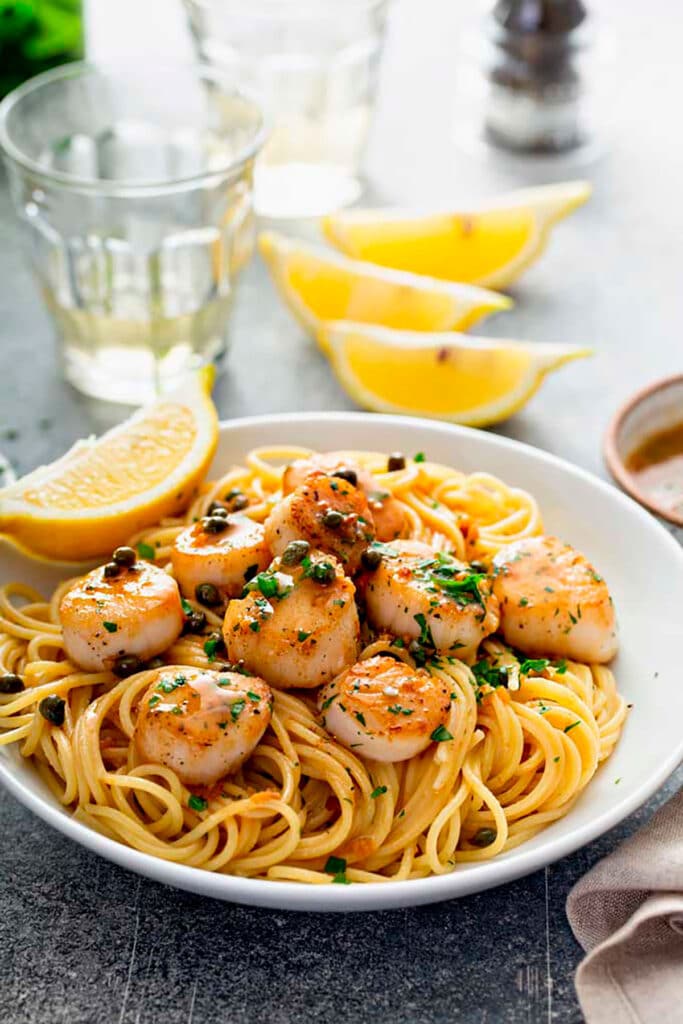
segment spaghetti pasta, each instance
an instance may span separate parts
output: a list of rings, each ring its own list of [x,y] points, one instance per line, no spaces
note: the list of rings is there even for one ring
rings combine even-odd
[[[24,691],[0,695],[0,744],[17,743],[52,792],[79,820],[107,836],[153,856],[199,868],[244,876],[320,884],[380,882],[444,874],[463,862],[487,860],[522,843],[567,812],[617,743],[627,712],[610,670],[600,665],[543,662],[520,673],[518,656],[496,638],[484,640],[479,656],[492,665],[513,667],[518,689],[493,684],[453,657],[436,657],[426,666],[452,694],[445,742],[434,742],[420,755],[399,763],[378,763],[357,756],[327,733],[310,691],[275,691],[271,725],[245,766],[213,787],[189,790],[169,767],[141,762],[134,740],[137,705],[154,674],[148,669],[120,681],[111,672],[78,671],[64,656],[58,611],[68,580],[48,600],[20,582],[0,587],[0,672],[22,674]],[[404,469],[388,472],[385,455],[351,451],[346,455],[374,473],[379,489],[388,491],[401,503],[411,537],[462,558],[488,563],[503,545],[542,533],[541,514],[532,496],[481,472],[467,475],[431,462],[409,462]],[[279,498],[283,463],[313,454],[305,449],[277,447],[249,452],[243,465],[204,485],[182,519],[166,520],[131,539],[153,554],[157,565],[168,568],[174,538],[216,499],[237,488],[250,500],[243,513],[262,523]],[[215,667],[200,635],[183,635],[165,654],[168,666]],[[37,711],[41,701],[52,694],[64,698],[64,725],[53,724]],[[362,659],[388,650],[387,640],[368,635]],[[206,607],[207,627],[220,630],[221,615]],[[391,647],[391,654],[411,663],[407,650]]]

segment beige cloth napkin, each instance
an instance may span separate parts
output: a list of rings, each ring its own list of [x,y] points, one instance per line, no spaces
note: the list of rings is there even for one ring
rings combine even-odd
[[[609,856],[598,863],[574,886],[567,899],[567,914],[575,936],[588,954],[578,968],[576,979],[577,992],[587,1024],[683,1024],[683,789],[656,813],[650,822]]]

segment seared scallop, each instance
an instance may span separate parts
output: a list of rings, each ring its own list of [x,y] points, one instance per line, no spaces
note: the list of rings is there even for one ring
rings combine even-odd
[[[266,544],[263,525],[258,523],[243,515],[222,513],[208,516],[181,532],[174,543],[171,556],[173,571],[183,593],[190,597],[194,596],[197,587],[205,583],[213,585],[223,594],[229,597],[241,595],[245,582],[253,575],[267,566],[272,557]]]
[[[506,641],[526,653],[598,663],[608,662],[615,656],[618,647],[616,619],[612,600],[607,585],[602,577],[581,553],[553,536],[539,536],[518,541],[501,549],[494,558],[495,581],[494,591],[500,603],[502,633]]]
[[[333,555],[342,563],[346,572],[351,575],[358,569],[363,551],[376,535],[367,500],[362,491],[345,480],[318,472],[312,474],[273,509],[265,524],[266,543],[275,554],[281,554],[290,542],[301,539],[306,540],[312,547]]]
[[[491,579],[484,573],[472,570],[469,566],[444,553],[437,553],[424,543],[411,540],[398,540],[389,545],[376,545],[372,550],[376,552],[377,566],[363,580],[368,619],[375,628],[418,645],[424,650],[455,656],[464,661],[472,661],[481,641],[496,630],[499,620],[497,599],[493,596]]]
[[[381,487],[373,474],[343,452],[330,452],[312,455],[309,459],[300,459],[293,462],[283,472],[283,494],[288,494],[307,480],[310,476],[322,471],[328,475],[343,479],[362,490],[367,500],[375,529],[375,537],[381,541],[390,541],[402,536],[407,527],[406,516],[401,502],[388,491]]]
[[[450,689],[444,682],[420,668],[414,668],[389,656],[379,655],[353,665],[323,689],[318,698],[326,729],[357,754],[380,762],[397,762],[411,758],[425,750],[433,740],[446,738],[443,731],[450,712]]]
[[[132,654],[142,661],[155,657],[172,645],[182,631],[184,619],[177,582],[167,573],[150,563],[135,560],[130,566],[118,566],[113,562],[95,569],[79,580],[70,588],[61,601],[59,612],[65,650],[70,661],[85,670],[99,671],[113,668],[120,657]]]
[[[210,671],[184,666],[160,668],[140,702],[135,731],[135,741],[140,757],[147,762],[171,768],[186,785],[211,785],[224,776],[236,772],[256,748],[270,721],[273,695],[263,680],[233,672]]]
[[[244,599],[230,601],[224,621],[223,633],[229,659],[233,662],[243,661],[245,666],[279,688],[314,688],[328,681],[358,657],[360,638],[360,626],[354,598],[355,588],[335,558],[321,552],[309,552],[305,542],[294,542],[267,572],[259,574],[249,585],[251,589]],[[289,559],[292,550],[301,557],[296,564]]]

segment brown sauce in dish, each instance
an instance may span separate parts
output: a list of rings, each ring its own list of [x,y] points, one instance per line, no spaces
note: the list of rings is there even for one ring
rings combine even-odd
[[[653,435],[649,438],[626,459],[626,467],[638,486],[653,503],[672,512],[683,513],[683,422],[673,427]]]

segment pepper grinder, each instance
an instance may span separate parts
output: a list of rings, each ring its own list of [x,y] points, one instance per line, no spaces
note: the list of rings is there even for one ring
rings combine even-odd
[[[489,142],[498,147],[524,154],[561,154],[586,144],[589,120],[586,101],[590,95],[587,55],[591,47],[589,17],[582,0],[498,0],[485,21],[488,40],[485,74],[487,79],[486,100],[483,113],[485,134]]]

